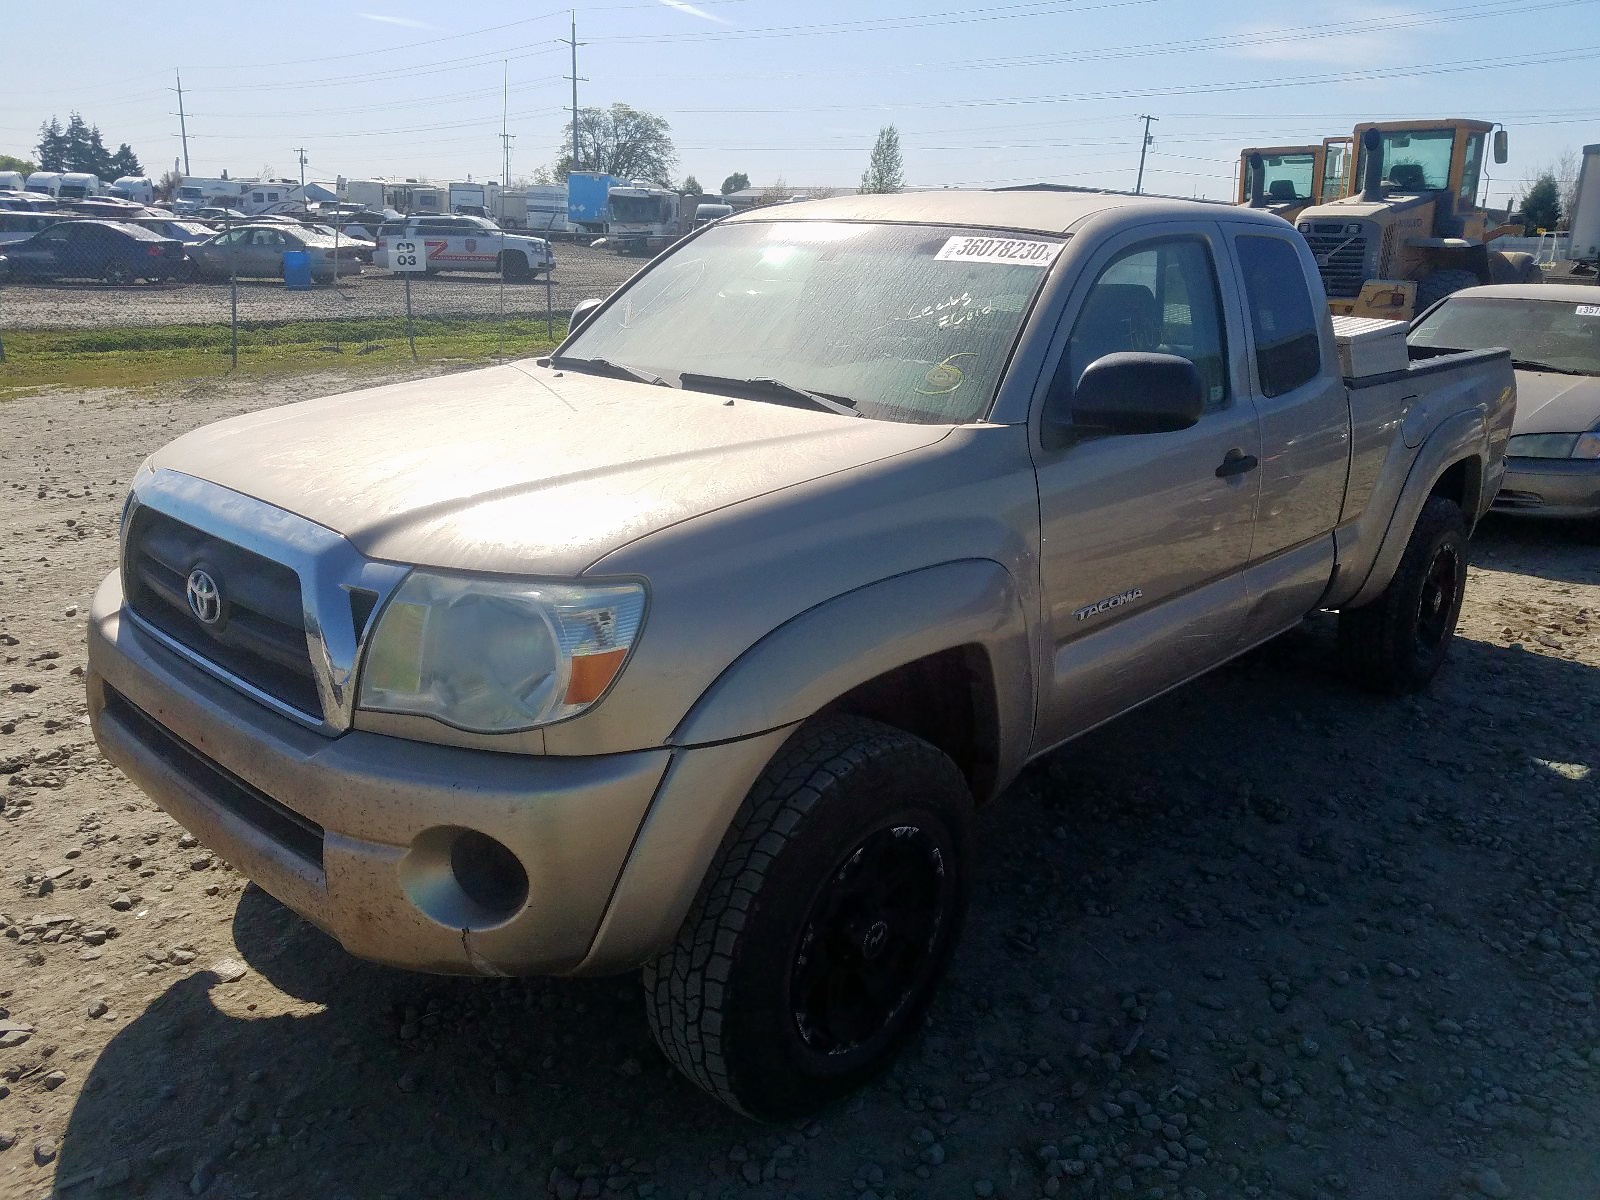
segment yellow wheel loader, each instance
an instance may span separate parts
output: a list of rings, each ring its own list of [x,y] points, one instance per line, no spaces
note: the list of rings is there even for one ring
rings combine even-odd
[[[1449,119],[1425,122],[1364,123],[1353,132],[1357,151],[1353,179],[1360,182],[1360,191],[1331,202],[1303,208],[1294,221],[1315,255],[1332,311],[1339,314],[1407,320],[1453,291],[1483,283],[1535,282],[1542,278],[1532,254],[1498,252],[1490,247],[1495,238],[1522,233],[1520,224],[1490,224],[1487,212],[1476,202],[1487,148],[1491,147],[1496,164],[1507,161],[1507,132],[1489,122]]]

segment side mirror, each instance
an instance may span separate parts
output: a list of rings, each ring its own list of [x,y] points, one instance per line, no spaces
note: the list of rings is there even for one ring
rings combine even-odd
[[[1503,164],[1507,162],[1508,156],[1508,132],[1502,128],[1494,131],[1493,138],[1493,157],[1496,164]]]
[[[601,305],[603,301],[596,298],[588,298],[575,305],[569,318],[568,334],[575,332],[586,322]]]
[[[1096,360],[1084,371],[1070,400],[1071,426],[1119,434],[1141,434],[1180,431],[1196,425],[1204,410],[1204,387],[1198,368],[1189,359],[1163,353],[1115,352]]]

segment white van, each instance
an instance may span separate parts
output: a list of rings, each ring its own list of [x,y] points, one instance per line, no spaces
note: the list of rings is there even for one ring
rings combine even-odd
[[[155,199],[155,185],[153,180],[148,177],[138,177],[124,176],[117,179],[110,185],[109,195],[142,204],[152,204]]]
[[[26,191],[47,195],[53,198],[59,198],[63,175],[59,172],[37,171],[28,176],[25,185]]]

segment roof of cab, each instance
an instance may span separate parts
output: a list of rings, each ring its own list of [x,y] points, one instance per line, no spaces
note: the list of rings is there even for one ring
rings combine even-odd
[[[1080,221],[1106,211],[1137,208],[1147,219],[1240,219],[1284,223],[1265,212],[1214,202],[1118,194],[1028,190],[987,191],[962,188],[892,194],[846,195],[828,199],[765,206],[729,217],[726,222],[821,221],[860,221],[967,226],[1057,234],[1067,232]]]

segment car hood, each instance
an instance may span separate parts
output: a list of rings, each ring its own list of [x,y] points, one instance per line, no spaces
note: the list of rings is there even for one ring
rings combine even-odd
[[[1518,369],[1516,373],[1517,403],[1513,434],[1572,433],[1587,431],[1600,421],[1600,377],[1574,375]]]
[[[369,558],[467,570],[574,575],[615,549],[661,528],[774,491],[933,444],[949,433],[951,426],[892,423],[553,370],[528,362],[338,395],[225,420],[184,435],[154,455],[146,465],[199,477],[306,517],[345,536]]]

